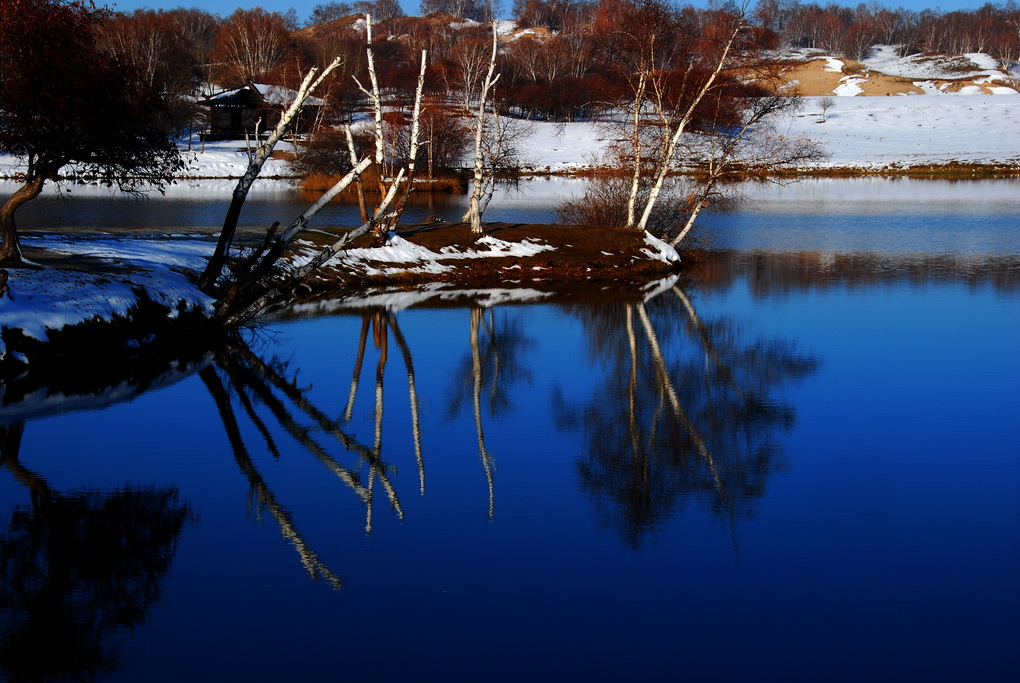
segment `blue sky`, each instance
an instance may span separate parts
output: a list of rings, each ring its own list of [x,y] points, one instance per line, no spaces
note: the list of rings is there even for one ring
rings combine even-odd
[[[285,12],[292,7],[296,10],[300,24],[304,24],[315,6],[329,0],[263,0],[259,2],[244,0],[121,0],[114,2],[97,1],[97,5],[114,5],[115,9],[129,12],[139,8],[161,9],[169,9],[177,7],[197,7],[222,16],[227,16],[239,7],[247,9],[259,6],[271,11]],[[928,0],[890,0],[886,2],[879,0],[879,4],[894,8],[901,7],[914,10],[937,9],[944,11],[975,9],[986,4],[987,0],[939,0],[935,3]],[[399,0],[406,14],[417,15],[421,0]],[[858,4],[860,0],[847,0],[836,4],[852,6]],[[513,0],[503,0],[504,13],[508,12]],[[690,4],[699,5],[706,4],[705,0],[693,0]],[[823,6],[829,4],[830,0],[814,0]],[[1000,1],[991,3],[1002,7],[1006,2]],[[806,3],[812,0],[801,0]]]

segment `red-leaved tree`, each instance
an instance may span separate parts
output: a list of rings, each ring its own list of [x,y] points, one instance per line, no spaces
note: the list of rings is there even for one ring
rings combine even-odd
[[[22,185],[0,207],[0,264],[17,265],[23,262],[14,216],[18,207],[39,195],[46,181],[59,181],[62,168],[71,167],[77,176],[87,176],[128,189],[151,185],[159,187],[170,181],[182,166],[175,143],[169,137],[165,103],[161,94],[143,86],[135,68],[97,48],[96,29],[107,13],[82,0],[5,0],[0,3],[0,133],[0,151],[22,157],[26,164]]]

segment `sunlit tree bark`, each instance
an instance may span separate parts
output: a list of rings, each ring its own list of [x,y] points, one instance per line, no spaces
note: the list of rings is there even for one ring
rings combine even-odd
[[[498,37],[496,25],[492,24],[492,42],[491,53],[487,73],[480,89],[475,122],[475,146],[472,191],[469,202],[469,208],[463,219],[470,222],[472,234],[478,236],[485,234],[481,224],[482,210],[481,203],[485,185],[484,170],[484,158],[483,137],[485,129],[487,99],[492,88],[499,79],[498,73],[494,76],[498,46]]]

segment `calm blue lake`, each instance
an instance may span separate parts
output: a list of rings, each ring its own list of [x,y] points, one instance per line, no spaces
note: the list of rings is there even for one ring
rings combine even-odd
[[[205,681],[366,680],[1014,681],[1020,674],[1020,414],[1020,183],[865,180],[811,181],[758,193],[732,213],[707,216],[713,251],[678,278],[641,291],[597,291],[589,297],[543,297],[522,291],[389,294],[302,308],[253,332],[243,342],[110,387],[4,392],[0,417],[0,676],[15,680]],[[121,207],[157,209],[153,225],[203,226],[216,198],[204,196],[118,202]],[[563,184],[508,198],[499,221],[547,215],[554,198],[574,188]],[[115,199],[96,196],[50,202],[84,213],[102,216]],[[252,216],[253,224],[275,211],[268,199]]]

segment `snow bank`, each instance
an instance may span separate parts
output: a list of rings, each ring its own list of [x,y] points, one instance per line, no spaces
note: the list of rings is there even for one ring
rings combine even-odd
[[[965,97],[890,96],[839,98],[822,123],[820,98],[806,98],[802,111],[781,124],[781,130],[788,135],[810,138],[820,143],[832,156],[814,167],[882,168],[890,166],[933,165],[954,163],[973,164],[1020,164],[1020,97],[991,96]]]
[[[984,53],[970,53],[962,55],[947,55],[915,54],[899,57],[899,45],[876,45],[861,63],[870,69],[884,74],[911,79],[955,79],[985,76],[992,78],[1007,78],[1008,74],[998,68],[997,60]]]
[[[41,246],[54,253],[72,255],[87,254],[111,265],[131,263],[131,267],[97,272],[50,268],[36,269],[7,269],[9,292],[0,299],[0,328],[21,329],[27,337],[47,341],[47,331],[94,320],[109,321],[126,314],[140,302],[140,291],[152,301],[167,308],[172,318],[181,310],[212,313],[213,300],[198,290],[181,269],[199,270],[212,252],[214,244],[191,239],[174,239],[158,240],[133,238],[69,239],[64,236],[23,238],[23,246]],[[6,356],[6,348],[0,340],[0,360]]]

